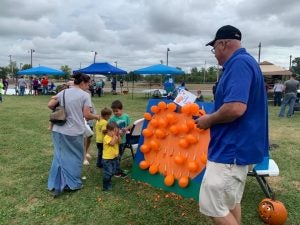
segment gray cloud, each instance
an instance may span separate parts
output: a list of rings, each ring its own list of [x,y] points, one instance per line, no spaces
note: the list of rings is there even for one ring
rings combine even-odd
[[[57,68],[65,64],[74,69],[88,65],[93,62],[93,50],[98,52],[96,61],[118,62],[118,66],[130,71],[141,67],[159,63],[162,59],[166,64],[166,49],[170,47],[169,58],[169,65],[180,67],[187,71],[194,67],[212,66],[217,63],[209,48],[204,45],[213,38],[217,29],[222,25],[231,24],[238,27],[243,33],[243,44],[257,59],[258,43],[262,42],[262,52],[261,59],[270,61],[284,67],[289,65],[289,55],[296,57],[299,52],[299,38],[300,34],[299,13],[300,4],[297,0],[278,1],[256,0],[252,1],[240,0],[214,0],[210,1],[198,0],[176,0],[172,1],[162,0],[132,0],[98,1],[88,0],[84,1],[72,0],[59,1],[35,0],[20,1],[16,0],[2,0],[0,11],[0,66],[7,66],[9,59],[8,55],[12,55],[12,60],[18,63],[30,63],[29,49],[36,49],[33,58],[34,66],[39,65],[51,66]]]

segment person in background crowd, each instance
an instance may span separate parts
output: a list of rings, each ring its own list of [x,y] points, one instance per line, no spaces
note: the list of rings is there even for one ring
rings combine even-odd
[[[213,112],[199,117],[196,121],[197,127],[201,129],[206,129],[210,128],[211,138],[208,150],[208,159],[204,176],[202,182],[199,195],[199,200],[200,212],[213,219],[213,222],[218,225],[241,225],[241,201],[243,194],[248,171],[248,165],[254,164],[262,162],[269,148],[268,135],[268,113],[267,96],[263,76],[259,66],[255,59],[241,46],[241,41],[242,35],[240,30],[230,25],[227,25],[220,28],[216,33],[214,40],[205,45],[214,47],[211,50],[218,62],[223,68],[222,74],[217,86],[215,94],[215,102]]]
[[[33,95],[33,78],[34,77],[30,76],[28,86],[29,86],[29,90],[28,95]]]
[[[101,97],[102,93],[103,84],[103,80],[101,79],[97,81],[96,84],[96,92],[98,95],[98,97]]]
[[[284,90],[284,86],[280,80],[276,80],[276,82],[273,89],[274,93],[274,106],[281,106],[281,102],[283,90]]]
[[[4,87],[3,82],[0,82],[0,100],[1,104],[3,100],[2,98],[3,90]]]
[[[40,76],[38,79],[38,95],[41,95],[42,93],[42,79]]]
[[[7,78],[3,78],[3,85],[4,95],[6,95],[8,89],[9,83]]]
[[[90,92],[92,97],[94,97],[95,92],[96,88],[96,84],[94,79],[92,79],[90,83],[89,90]]]
[[[41,81],[42,89],[42,94],[47,95],[48,93],[48,82],[49,84],[48,79],[47,77],[43,77]]]
[[[38,95],[38,91],[39,83],[38,79],[35,77],[33,80],[33,92],[34,96],[37,96]]]
[[[112,94],[117,94],[116,91],[117,80],[115,76],[113,78],[112,76],[111,86],[112,90]]]
[[[196,100],[202,102],[204,102],[204,98],[202,94],[201,90],[197,90],[197,96]]]
[[[279,117],[284,117],[285,111],[286,106],[289,105],[289,109],[287,113],[287,117],[291,117],[294,111],[294,108],[297,97],[297,89],[299,89],[299,82],[300,81],[296,80],[296,74],[292,74],[289,80],[284,82],[284,90],[285,94],[283,100],[283,101],[279,115]]]
[[[27,84],[25,78],[24,80],[24,76],[21,76],[18,80],[18,84],[19,94],[20,96],[24,96],[25,92],[26,87],[27,89]]]

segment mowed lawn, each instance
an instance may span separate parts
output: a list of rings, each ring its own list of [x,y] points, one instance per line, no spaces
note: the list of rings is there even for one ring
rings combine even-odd
[[[0,107],[0,202],[0,224],[74,224],[133,225],[187,225],[198,224],[207,225],[212,224],[210,220],[199,213],[197,200],[185,199],[177,195],[168,193],[131,179],[130,174],[126,179],[118,178],[113,179],[114,189],[109,193],[102,193],[102,171],[95,167],[96,147],[94,142],[91,147],[92,158],[90,167],[84,167],[83,173],[87,178],[84,182],[84,188],[74,193],[66,193],[55,200],[47,189],[47,178],[53,154],[51,139],[51,132],[47,130],[50,110],[46,107],[50,96],[4,96],[4,100]],[[277,199],[284,202],[289,214],[287,224],[293,225],[300,224],[300,112],[296,112],[295,116],[289,119],[276,117],[280,108],[269,105],[269,125],[271,148],[271,157],[276,161],[280,168],[280,176],[267,179],[277,195]],[[254,225],[263,224],[258,216],[257,209],[258,203],[265,197],[254,177],[248,177],[244,198],[242,202],[242,219],[244,225]],[[105,106],[109,107],[113,100],[120,99],[124,105],[124,111],[130,115],[132,121],[142,117],[146,107],[148,99],[143,95],[135,95],[132,100],[132,95],[114,95],[106,94],[103,98],[94,97],[93,101],[98,111]],[[124,168],[131,170],[132,159],[128,158],[122,161]]]

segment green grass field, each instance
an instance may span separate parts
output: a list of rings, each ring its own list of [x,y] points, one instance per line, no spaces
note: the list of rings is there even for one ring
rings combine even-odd
[[[4,100],[0,107],[0,166],[1,170],[0,189],[0,224],[62,224],[74,224],[133,225],[173,225],[212,224],[210,220],[199,213],[197,201],[189,199],[184,199],[177,195],[168,193],[145,184],[132,180],[129,175],[126,179],[118,178],[113,179],[114,189],[109,193],[102,193],[102,172],[95,167],[96,147],[94,142],[90,149],[93,156],[90,167],[84,167],[83,174],[88,177],[84,182],[84,188],[74,193],[66,193],[55,200],[47,189],[47,178],[50,167],[53,152],[51,140],[51,133],[47,129],[50,110],[46,107],[50,96],[4,96]],[[300,165],[300,113],[289,119],[285,118],[279,119],[277,115],[280,108],[270,106],[269,114],[270,140],[273,147],[270,153],[280,167],[280,176],[268,179],[278,199],[284,203],[289,213],[287,224],[292,225],[300,224]],[[242,204],[242,219],[244,225],[254,225],[263,224],[258,216],[257,205],[265,197],[254,177],[248,177],[247,183]],[[120,99],[124,105],[124,111],[130,115],[133,121],[142,117],[147,105],[147,100],[144,95],[135,95],[133,99],[128,95],[112,95],[108,94],[100,98],[94,96],[93,101],[98,111],[105,106],[109,107],[113,100]],[[124,169],[131,169],[132,159],[122,160]]]

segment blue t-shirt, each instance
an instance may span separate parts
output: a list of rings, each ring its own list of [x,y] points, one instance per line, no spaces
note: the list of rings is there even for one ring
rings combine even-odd
[[[211,128],[211,140],[209,146],[208,159],[213,162],[231,164],[243,165],[259,163],[263,160],[263,157],[268,155],[268,117],[267,98],[263,76],[258,64],[252,56],[248,54],[244,48],[240,48],[227,60],[223,66],[223,71],[216,90],[215,99],[215,107],[214,111],[216,111],[225,103],[238,102],[245,103],[247,107],[244,115],[232,122],[216,125]]]

